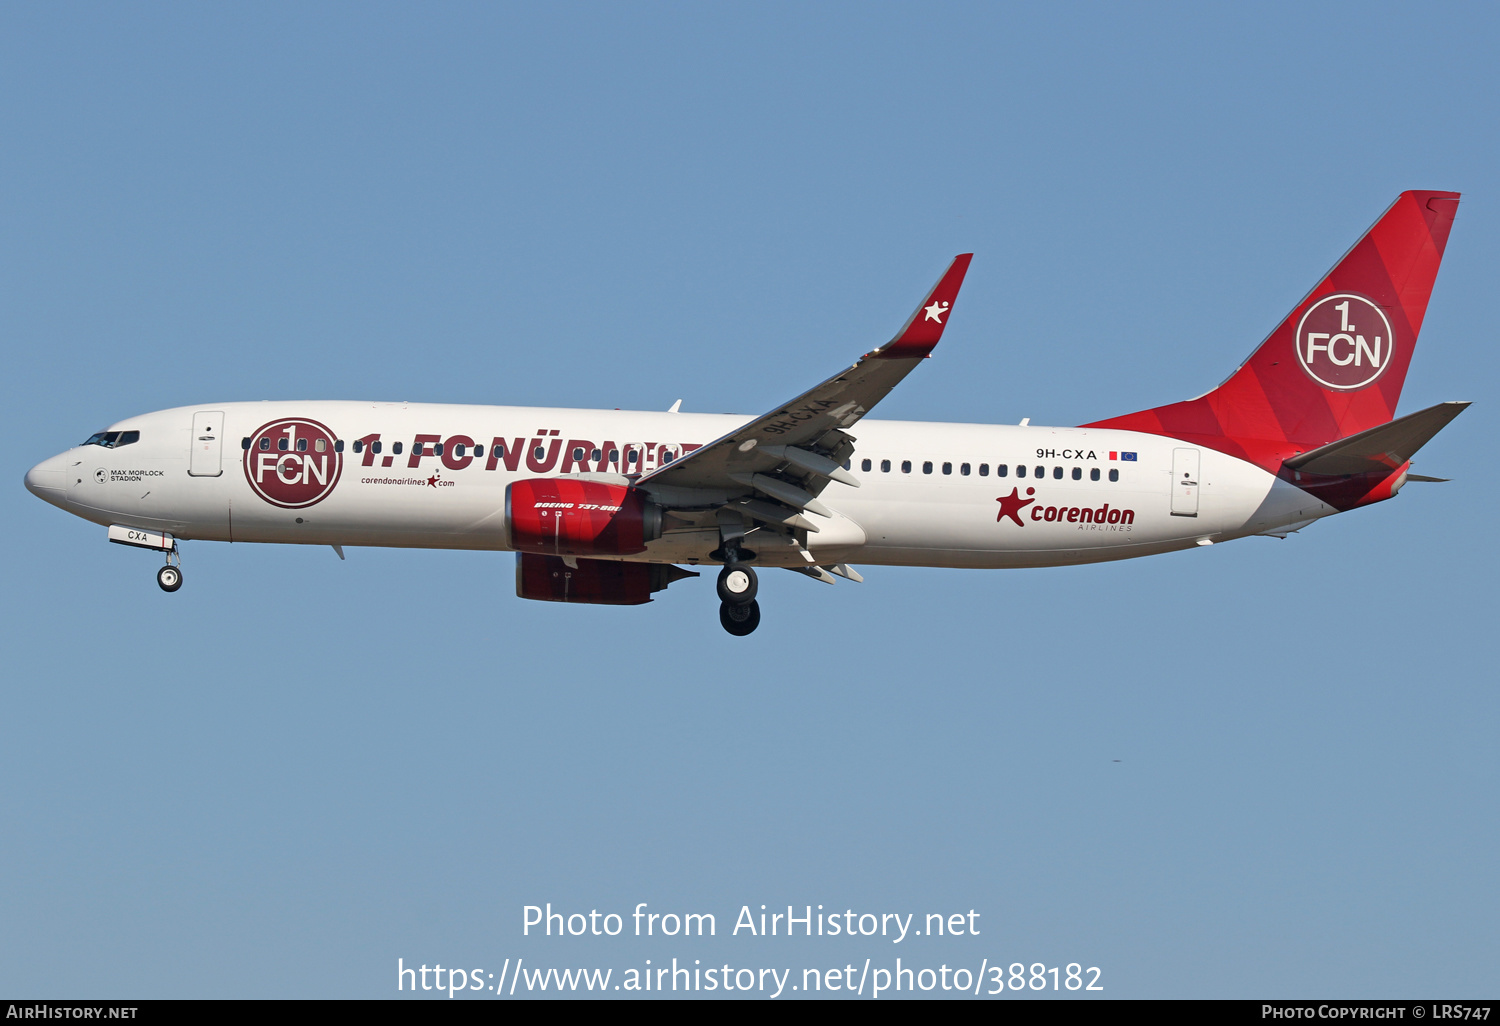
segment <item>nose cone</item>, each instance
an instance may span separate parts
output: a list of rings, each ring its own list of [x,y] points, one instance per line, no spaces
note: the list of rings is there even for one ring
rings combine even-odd
[[[28,490],[49,503],[65,508],[66,478],[65,460],[63,456],[56,456],[34,466],[25,474],[25,484]]]

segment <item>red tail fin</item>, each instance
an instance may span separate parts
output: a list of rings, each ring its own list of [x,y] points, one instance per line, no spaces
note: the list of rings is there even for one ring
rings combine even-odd
[[[1212,392],[1198,398],[1085,425],[1128,429],[1180,438],[1250,460],[1274,472],[1285,458],[1392,420],[1456,210],[1458,192],[1405,191],[1232,376]]]

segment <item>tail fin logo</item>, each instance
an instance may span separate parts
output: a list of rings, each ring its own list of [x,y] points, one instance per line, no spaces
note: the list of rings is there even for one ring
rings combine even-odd
[[[1325,388],[1341,391],[1360,389],[1375,382],[1390,364],[1394,355],[1394,333],[1383,310],[1367,298],[1351,293],[1340,293],[1322,298],[1307,310],[1299,323],[1294,344],[1299,362],[1309,377]]]

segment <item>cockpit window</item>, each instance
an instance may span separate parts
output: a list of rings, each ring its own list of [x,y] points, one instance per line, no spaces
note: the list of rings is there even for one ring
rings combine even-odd
[[[140,431],[115,431],[95,433],[85,441],[83,445],[97,445],[107,448],[112,448],[132,444],[139,441]]]

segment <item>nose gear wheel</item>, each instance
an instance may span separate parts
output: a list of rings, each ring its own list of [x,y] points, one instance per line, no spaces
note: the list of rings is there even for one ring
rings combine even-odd
[[[160,568],[157,573],[157,582],[162,590],[169,593],[174,592],[182,586],[182,574],[179,566],[168,564]]]

